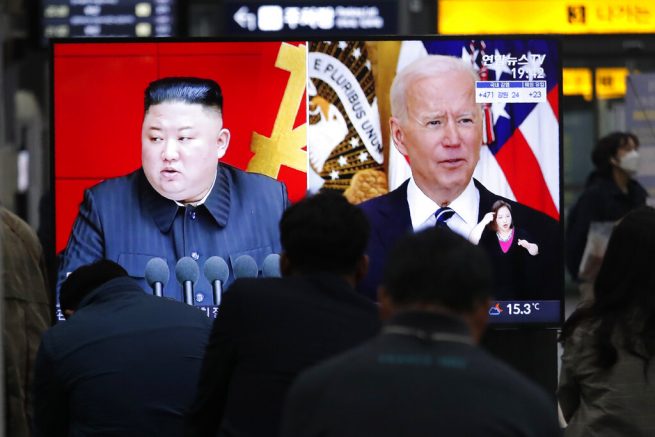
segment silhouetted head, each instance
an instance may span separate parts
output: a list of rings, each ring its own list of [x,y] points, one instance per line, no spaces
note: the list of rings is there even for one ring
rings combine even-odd
[[[288,208],[284,213],[280,222],[281,243],[283,250],[281,261],[282,274],[328,272],[341,275],[354,275],[358,281],[365,274],[367,267],[367,260],[365,253],[370,232],[370,226],[363,212],[357,207],[351,204],[340,194],[325,192],[304,199]]]
[[[399,311],[414,309],[448,313],[463,318],[468,322],[475,337],[479,338],[486,324],[492,281],[492,272],[489,260],[483,250],[460,236],[446,229],[433,228],[407,236],[400,240],[389,254],[379,294],[383,317]]]
[[[97,262],[80,267],[69,275],[62,284],[60,291],[59,301],[61,309],[65,317],[67,318],[78,309],[79,304],[87,295],[100,286],[115,278],[129,276],[123,267],[112,261],[108,260],[101,260]]]

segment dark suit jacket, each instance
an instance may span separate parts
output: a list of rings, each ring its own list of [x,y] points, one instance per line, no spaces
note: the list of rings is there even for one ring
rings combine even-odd
[[[553,437],[560,434],[555,402],[529,381],[479,348],[465,342],[470,339],[466,325],[457,319],[431,313],[409,312],[397,316],[383,329],[382,334],[359,347],[332,359],[301,374],[289,391],[283,414],[281,437],[323,437],[400,436],[407,437],[430,436],[503,437],[510,436]],[[440,335],[441,339],[423,339],[411,334],[415,330]],[[384,332],[391,326],[408,330],[404,334]]]
[[[376,305],[357,293],[341,278],[326,274],[279,278],[241,279],[236,281],[225,295],[211,335],[201,373],[197,398],[188,420],[188,427],[185,434],[190,437],[215,436],[220,427],[219,435],[232,436],[277,436],[280,412],[288,387],[300,371],[324,359],[359,344],[376,334],[379,327]]]
[[[211,327],[211,320],[200,310],[181,303],[145,294],[133,278],[123,277],[114,279],[97,288],[83,299],[77,312],[66,321],[55,325],[43,335],[35,366],[35,391],[34,395],[36,435],[52,437],[63,436],[165,436],[178,437],[182,431],[184,414],[194,398],[202,357]]]
[[[241,255],[251,255],[260,267],[268,254],[280,252],[278,222],[288,202],[286,188],[282,183],[263,175],[248,173],[220,163],[215,185],[203,206],[180,208],[174,202],[159,195],[150,185],[141,169],[126,176],[107,180],[87,190],[59,268],[58,289],[68,273],[81,266],[102,259],[109,259],[118,263],[146,290],[151,291],[144,278],[145,265],[152,257],[160,257],[167,260],[172,277],[164,289],[164,296],[182,300],[182,288],[177,282],[174,274],[176,262],[184,256],[190,256],[198,261],[201,272],[204,261],[214,255],[223,257],[232,271],[232,263]],[[212,297],[210,285],[202,273],[195,287],[196,303],[200,305],[212,305]],[[225,287],[234,280],[231,273]]]
[[[478,222],[489,211],[496,200],[502,199],[511,205],[513,222],[530,233],[536,240],[531,242],[538,244],[540,253],[535,259],[537,275],[533,283],[538,284],[536,289],[523,292],[512,298],[539,299],[559,299],[563,290],[562,236],[558,222],[544,214],[519,203],[491,193],[478,181],[474,180],[480,196]],[[370,200],[359,205],[371,223],[371,235],[367,251],[370,261],[368,276],[359,285],[358,290],[372,299],[376,299],[376,290],[381,281],[387,254],[397,240],[404,235],[413,231],[407,200],[407,190],[408,180],[398,188],[387,194]]]

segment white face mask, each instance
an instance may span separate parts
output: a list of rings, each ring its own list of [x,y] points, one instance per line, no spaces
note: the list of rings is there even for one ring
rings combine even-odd
[[[631,176],[637,173],[638,168],[639,164],[639,154],[637,150],[632,150],[624,155],[619,162],[619,167]]]

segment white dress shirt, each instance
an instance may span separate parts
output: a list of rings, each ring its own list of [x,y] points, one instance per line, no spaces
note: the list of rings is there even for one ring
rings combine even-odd
[[[448,228],[467,239],[474,226],[478,223],[479,201],[479,193],[472,179],[471,180],[464,191],[448,205],[456,212],[447,222]],[[413,230],[417,232],[424,229],[435,226],[436,222],[435,213],[440,207],[419,188],[412,177],[409,181],[407,189],[407,198]]]
[[[213,182],[210,188],[207,192],[202,199],[196,202],[192,202],[187,204],[184,204],[178,201],[174,201],[178,206],[183,207],[190,206],[197,207],[203,204],[204,204],[212,190],[216,180],[216,174]]]

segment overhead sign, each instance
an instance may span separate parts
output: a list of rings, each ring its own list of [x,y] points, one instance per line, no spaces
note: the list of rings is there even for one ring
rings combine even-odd
[[[578,95],[582,96],[586,101],[591,101],[593,97],[593,91],[592,70],[588,68],[563,68],[563,95],[567,96]]]
[[[655,33],[655,2],[639,0],[438,0],[437,32],[441,34],[464,34],[468,33],[495,34],[517,33],[522,34],[538,34],[639,33]]]
[[[43,0],[42,7],[43,37],[46,39],[60,37],[159,37],[174,36],[176,27],[175,19],[176,15],[175,0],[148,0],[144,1],[124,0]]]
[[[625,96],[626,92],[626,78],[628,74],[628,69],[621,67],[613,67],[609,68],[596,68],[596,78],[595,82],[597,98],[604,99],[621,98]]]
[[[279,4],[244,2],[227,2],[225,7],[228,20],[226,28],[230,34],[241,34],[283,32],[288,35],[295,33],[304,35],[321,34],[388,34],[397,32],[397,2],[386,0],[377,1],[332,3],[296,2]]]

